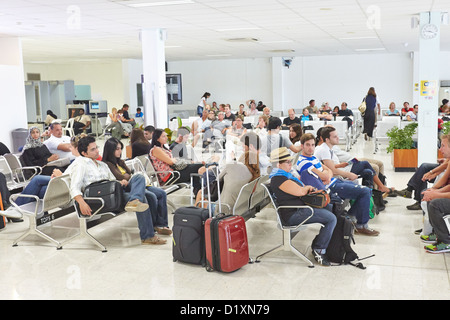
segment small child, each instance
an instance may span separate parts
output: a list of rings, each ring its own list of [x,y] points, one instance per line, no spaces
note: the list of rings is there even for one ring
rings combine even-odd
[[[135,117],[138,118],[142,118],[143,116],[143,111],[142,113],[141,108],[138,107],[136,110],[136,112]]]

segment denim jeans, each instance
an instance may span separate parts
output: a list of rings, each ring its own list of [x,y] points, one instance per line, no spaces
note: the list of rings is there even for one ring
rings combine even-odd
[[[124,199],[125,203],[137,199],[144,203],[148,203],[145,194],[145,179],[143,175],[134,175],[129,181],[129,185],[125,188]],[[141,240],[151,238],[155,235],[152,215],[151,208],[149,202],[149,208],[142,212],[136,212],[136,215],[138,223],[138,227],[140,231],[140,236]]]
[[[136,200],[136,199],[140,201],[140,202],[144,202],[145,197],[144,195],[145,185],[146,185],[145,181],[145,177],[142,175],[133,175],[129,181],[128,180],[128,184],[125,188],[124,191],[129,194],[129,199],[128,201]]]
[[[362,177],[363,181],[363,185],[373,188],[373,178],[375,174],[375,170],[372,167],[369,162],[365,161],[358,161],[352,165],[351,172],[356,174]]]
[[[153,219],[153,225],[156,227],[168,227],[168,223],[167,200],[167,194],[163,189],[151,186],[147,186],[145,193],[146,198],[151,210]]]
[[[325,253],[327,247],[330,241],[332,234],[337,222],[336,216],[326,208],[314,208],[314,215],[304,224],[315,223],[320,223],[325,226],[321,229],[318,235],[314,239],[311,247],[316,250],[320,250],[320,253]],[[288,225],[297,225],[301,223],[307,219],[310,214],[310,210],[308,209],[300,208],[291,216],[287,222]]]
[[[48,176],[40,175],[35,175],[31,180],[24,189],[23,188],[22,194],[31,195],[35,195],[39,197],[42,200],[44,196],[49,183],[52,177]],[[34,201],[34,199],[32,198],[24,197],[20,197],[16,199],[16,204],[20,206],[28,203]]]
[[[421,192],[427,188],[427,181],[422,181],[422,178],[424,174],[434,169],[440,165],[436,163],[424,163],[420,165],[420,166],[413,175],[408,182],[407,185],[414,190],[414,199],[418,202],[420,202],[422,197]],[[434,182],[435,179],[434,179],[429,182]]]
[[[370,188],[356,184],[354,182],[337,179],[337,180],[330,188],[330,192],[337,193],[340,198],[345,199],[355,200],[355,202],[349,210],[348,214],[356,217],[357,221],[357,228],[366,227],[370,218],[369,214],[370,208],[370,201],[372,194],[372,192]]]

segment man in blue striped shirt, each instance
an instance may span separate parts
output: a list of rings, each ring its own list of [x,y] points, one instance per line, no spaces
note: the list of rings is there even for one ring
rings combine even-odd
[[[368,227],[371,193],[371,189],[354,183],[354,182],[333,178],[333,171],[324,165],[314,156],[315,146],[315,138],[313,134],[308,133],[301,136],[302,153],[299,157],[296,169],[301,177],[301,181],[306,185],[311,185],[319,189],[330,189],[331,193],[336,193],[341,199],[354,199],[354,203],[348,212],[349,215],[355,216],[357,220],[356,231],[360,235],[377,236],[379,232]]]

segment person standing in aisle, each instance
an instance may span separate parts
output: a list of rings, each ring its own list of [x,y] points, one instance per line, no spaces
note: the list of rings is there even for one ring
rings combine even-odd
[[[372,138],[376,119],[375,109],[377,105],[377,101],[375,89],[371,86],[365,98],[366,106],[366,110],[364,116],[364,134],[365,140],[368,140]]]
[[[198,105],[197,110],[197,115],[200,117],[202,117],[203,111],[207,103],[206,101],[210,96],[211,94],[209,92],[205,92],[203,96],[202,95],[201,100]]]

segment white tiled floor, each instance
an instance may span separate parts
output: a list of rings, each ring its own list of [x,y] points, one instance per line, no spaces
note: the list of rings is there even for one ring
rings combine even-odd
[[[26,228],[27,223],[10,223],[0,233],[0,258],[1,282],[0,299],[215,299],[420,299],[450,299],[449,270],[450,254],[433,255],[425,253],[423,245],[413,231],[421,227],[422,215],[420,211],[409,211],[404,207],[413,201],[401,198],[387,198],[389,202],[385,211],[370,221],[370,226],[382,233],[376,238],[357,236],[354,248],[360,257],[376,254],[363,262],[367,269],[361,270],[351,266],[317,267],[311,269],[291,252],[281,252],[264,257],[261,263],[248,265],[231,274],[209,273],[199,266],[172,262],[171,239],[164,246],[144,246],[140,244],[136,219],[134,213],[127,213],[92,229],[91,233],[107,246],[109,252],[103,253],[86,242],[75,242],[60,250],[35,237],[30,237],[14,248],[10,245]],[[270,248],[281,239],[272,209],[266,208],[247,223],[251,258]],[[360,139],[351,151],[356,155],[376,158],[385,162],[388,185],[402,190],[412,173],[394,173],[390,161],[390,157],[383,148],[373,156],[373,144]],[[61,240],[76,232],[77,219],[73,214],[65,218],[57,220],[46,230],[56,238]],[[318,229],[310,227],[295,239],[296,244],[310,254],[309,246]],[[171,196],[172,200],[188,204],[188,198]],[[172,214],[168,218],[172,226]]]

